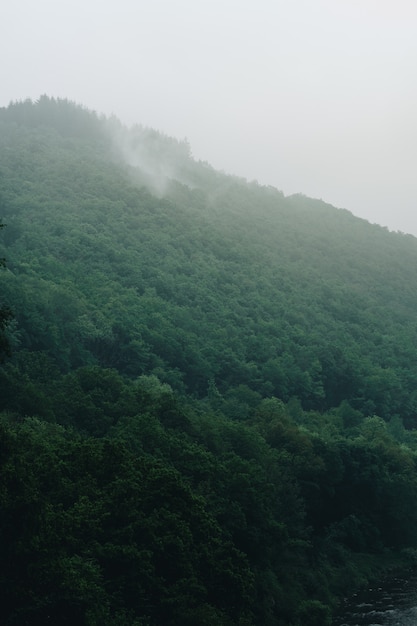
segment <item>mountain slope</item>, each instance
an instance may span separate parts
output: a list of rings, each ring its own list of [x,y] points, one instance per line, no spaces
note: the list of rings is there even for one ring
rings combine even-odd
[[[9,275],[5,288],[7,302],[15,309],[18,322],[34,337],[22,338],[21,346],[51,347],[51,332],[34,326],[40,314],[55,320],[53,355],[64,369],[87,360],[116,368],[132,376],[153,371],[178,388],[204,397],[209,380],[214,379],[221,392],[242,383],[264,396],[299,397],[306,408],[327,409],[345,400],[367,415],[375,412],[384,418],[396,412],[411,423],[415,416],[416,275],[417,245],[415,238],[389,232],[321,202],[299,197],[284,198],[280,192],[219,174],[178,150],[181,156],[176,168],[194,187],[166,178],[166,194],[158,199],[137,182],[145,173],[124,164],[115,146],[127,135],[91,117],[91,133],[84,132],[86,111],[61,102],[67,116],[82,117],[81,137],[63,135],[59,127],[43,126],[39,120],[40,105],[19,105],[35,118],[34,127],[6,122],[15,109],[2,111],[2,140],[3,218],[8,224],[0,253],[8,258]],[[153,152],[164,154],[166,138],[154,139]],[[15,302],[20,286],[32,303]],[[150,162],[144,145],[137,160]],[[52,301],[66,299],[69,305],[61,310]],[[61,315],[70,317],[64,336]],[[121,329],[129,328],[129,337],[120,337]],[[168,160],[173,162],[171,145],[168,141]],[[131,142],[140,141],[132,130]]]
[[[193,159],[188,145],[142,127],[127,129],[115,119],[105,119],[70,102],[43,97],[37,102],[15,103],[0,111],[0,221],[7,224],[0,234],[0,256],[8,260],[0,275],[0,306],[13,311],[14,320],[4,318],[13,356],[0,365],[0,617],[4,625],[55,623],[120,625],[327,626],[338,599],[385,567],[412,561],[417,545],[416,331],[417,240],[370,224],[321,201],[292,196],[229,176]]]

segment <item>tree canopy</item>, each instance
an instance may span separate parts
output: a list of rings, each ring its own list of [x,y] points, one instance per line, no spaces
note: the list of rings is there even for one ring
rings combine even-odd
[[[140,126],[129,128],[68,101],[45,97],[0,108],[0,215],[8,227],[0,232],[0,257],[8,260],[0,275],[0,380],[1,620],[4,625],[66,623],[146,626],[190,624],[326,626],[338,599],[385,565],[410,559],[417,544],[416,417],[417,239],[360,220],[348,212],[300,195],[285,197],[280,191],[223,174],[192,157],[189,145]]]

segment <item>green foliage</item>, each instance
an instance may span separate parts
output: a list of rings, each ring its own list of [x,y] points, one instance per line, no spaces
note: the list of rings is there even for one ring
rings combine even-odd
[[[133,455],[119,443],[106,440],[84,440],[59,428],[34,420],[28,420],[20,426],[12,429],[3,423],[1,429],[2,567],[0,572],[2,623],[40,623],[48,619],[63,623],[110,624],[127,609],[138,623],[149,619],[151,623],[192,624],[196,614],[205,612],[212,617],[208,623],[230,624],[249,611],[249,594],[253,585],[252,576],[243,554],[236,550],[209,511],[203,498],[192,493],[176,470],[161,461]]]
[[[188,145],[141,127],[126,129],[116,119],[106,120],[68,101],[42,96],[38,102],[24,101],[0,110],[0,209],[9,226],[0,235],[0,258],[7,257],[7,270],[1,271],[0,357],[14,353],[0,368],[0,622],[6,626],[45,623],[128,626],[329,624],[336,597],[375,572],[381,555],[417,550],[417,444],[416,281],[417,242],[414,238],[388,232],[320,202],[297,196],[286,198],[279,191],[226,176],[192,159]]]
[[[11,320],[13,316],[11,309],[6,305],[0,303],[0,362],[6,356],[10,356],[10,342],[6,334],[6,329]],[[0,258],[0,268],[4,268],[6,263],[5,258]],[[4,229],[4,224],[0,223],[0,230]]]
[[[222,409],[234,419],[247,418],[256,395],[299,399],[304,409],[328,410],[345,402],[364,415],[378,414],[385,419],[397,413],[411,425],[416,414],[414,362],[416,289],[413,271],[417,253],[416,240],[368,224],[330,206],[298,196],[285,199],[279,192],[227,177],[192,159],[187,151],[161,135],[140,129],[126,130],[64,100],[43,98],[36,102],[17,103],[1,110],[0,173],[3,213],[9,224],[0,251],[7,258],[10,272],[2,276],[2,298],[16,314],[21,349],[46,350],[65,371],[88,363],[115,369],[131,377],[154,374],[177,390],[203,398],[212,379],[225,400]],[[151,163],[155,168],[167,158],[166,196],[155,198],[143,185]]]
[[[300,623],[304,626],[330,626],[332,622],[329,607],[316,600],[306,601],[301,605],[299,615]]]

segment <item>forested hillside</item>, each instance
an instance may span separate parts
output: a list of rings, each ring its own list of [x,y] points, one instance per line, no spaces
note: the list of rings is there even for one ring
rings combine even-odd
[[[44,623],[135,626],[205,625],[326,626],[339,598],[384,567],[412,561],[417,544],[417,316],[417,239],[360,220],[347,211],[301,196],[284,197],[278,190],[228,176],[192,158],[189,145],[140,126],[127,129],[116,119],[107,119],[67,101],[42,96],[38,102],[14,103],[0,111],[0,245],[6,264],[0,271],[0,537],[0,621],[7,626]]]

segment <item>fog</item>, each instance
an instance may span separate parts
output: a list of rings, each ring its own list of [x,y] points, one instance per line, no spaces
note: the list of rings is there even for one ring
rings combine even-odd
[[[0,106],[28,97],[36,100],[42,94],[74,100],[101,113],[117,115],[125,124],[142,124],[189,142],[194,157],[210,163],[214,168],[279,188],[286,194],[299,192],[319,198],[394,230],[417,234],[416,122],[417,98],[417,38],[415,34],[417,7],[413,0],[212,0],[59,0],[4,0],[2,5],[1,70]]]
[[[170,181],[175,180],[190,187],[194,186],[183,173],[182,168],[184,161],[190,157],[190,147],[186,141],[181,142],[148,128],[137,125],[129,128],[119,123],[114,123],[114,118],[109,118],[107,128],[114,152],[130,166],[132,179],[137,183],[144,185],[154,194],[162,196],[166,193]]]

